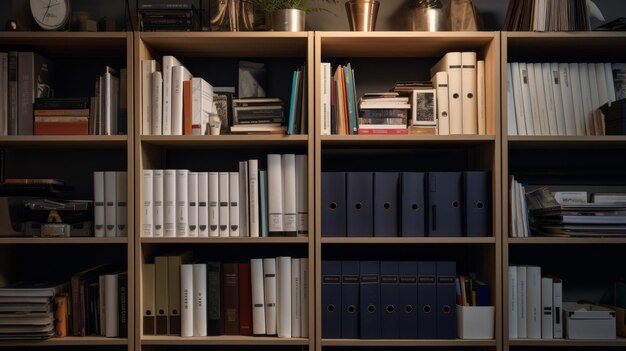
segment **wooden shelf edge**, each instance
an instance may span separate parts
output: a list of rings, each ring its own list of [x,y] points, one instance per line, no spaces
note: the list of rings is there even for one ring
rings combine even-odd
[[[626,244],[626,237],[600,237],[602,238],[594,237],[530,237],[526,238],[508,238],[508,243],[512,245],[537,244]]]
[[[404,135],[328,135],[324,135],[320,137],[321,143],[344,142],[356,142],[360,143],[365,142],[438,142],[442,143],[467,142],[484,142],[495,141],[496,137],[495,135],[458,135],[436,136]]]
[[[206,244],[307,244],[309,241],[309,237],[260,237],[256,238],[244,237],[166,237],[168,238],[160,237],[157,238],[153,237],[141,237],[141,243],[146,244],[170,244],[183,243]]]
[[[49,32],[43,31],[17,31],[13,32],[9,31],[2,31],[2,37],[5,38],[43,39],[54,38],[59,39],[86,38],[101,39],[99,38],[110,39],[126,39],[129,33],[131,34],[134,32],[90,32],[68,31],[53,31]]]
[[[401,347],[405,346],[420,347],[447,346],[496,346],[496,340],[481,340],[459,339],[444,340],[432,339],[366,339],[322,339],[322,346],[351,346],[356,347],[379,346],[391,347],[394,346]]]
[[[197,135],[193,136],[188,135],[184,136],[165,136],[143,135],[141,141],[148,144],[167,146],[212,145],[235,145],[248,146],[253,143],[256,145],[263,144],[306,144],[309,139],[309,135],[231,135],[209,136],[201,136]]]
[[[52,338],[44,340],[0,340],[0,348],[5,347],[18,347],[53,346],[103,346],[124,345],[128,345],[128,338],[111,338],[95,336],[75,337],[71,337],[56,338]]]
[[[622,347],[626,346],[626,338],[617,337],[619,338],[612,340],[581,340],[559,339],[509,339],[509,345],[514,346],[543,346],[541,347],[550,346],[568,346],[573,347],[577,346],[582,347],[602,347],[611,346]]]
[[[45,238],[39,237],[0,237],[0,244],[128,244],[128,237],[113,237],[109,238],[83,237],[82,238],[76,237]]]
[[[278,346],[283,345],[309,345],[309,339],[305,338],[288,338],[268,337],[264,336],[260,337],[250,336],[238,336],[240,335],[226,336],[220,336],[194,337],[166,336],[141,336],[141,345],[274,345]]]
[[[321,244],[494,244],[496,241],[496,237],[321,237]]]

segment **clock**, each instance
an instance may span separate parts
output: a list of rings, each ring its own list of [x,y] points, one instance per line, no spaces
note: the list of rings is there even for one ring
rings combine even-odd
[[[38,25],[44,30],[59,30],[65,28],[66,24],[68,24],[70,16],[70,4],[69,0],[30,0],[30,7],[32,16]]]

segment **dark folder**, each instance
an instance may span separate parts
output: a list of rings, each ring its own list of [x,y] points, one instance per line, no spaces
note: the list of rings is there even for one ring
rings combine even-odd
[[[417,283],[417,263],[414,261],[403,261],[398,264],[399,279],[398,282],[398,297],[399,339],[418,339],[417,331],[418,325],[417,320],[418,316],[417,311],[418,304]]]
[[[379,237],[391,237],[398,236],[398,197],[399,173],[395,172],[376,172],[374,175],[374,236]]]
[[[321,186],[322,186],[321,198],[322,216],[322,229],[321,234],[325,237],[339,237],[346,236],[346,211],[345,200],[346,202],[345,172],[322,172]]]
[[[399,306],[398,302],[399,298],[398,283],[398,274],[399,270],[397,261],[380,261],[380,283],[381,305],[381,338],[386,339],[399,339]]]
[[[456,295],[455,286],[456,262],[450,261],[440,261],[436,263],[437,277],[437,339],[456,339]]]
[[[341,303],[341,261],[322,261],[322,338],[341,338],[341,313],[340,309]]]
[[[425,198],[424,194],[425,184],[425,173],[421,172],[403,172],[401,180],[401,236],[406,237],[421,237],[425,236],[426,229],[425,222]]]
[[[360,261],[360,333],[361,339],[376,339],[380,338],[380,303],[379,266],[379,261]]]
[[[439,237],[461,236],[463,231],[462,224],[462,194],[461,190],[462,176],[462,172],[428,172],[428,221],[428,236]]]
[[[373,172],[347,172],[347,201],[346,205],[347,211],[347,237],[369,237],[373,236],[373,194]]]
[[[418,338],[423,339],[433,339],[437,337],[437,315],[436,310],[437,296],[436,273],[436,262],[426,261],[417,263],[418,273],[418,281],[417,285],[418,293]]]
[[[464,172],[464,187],[465,197],[464,202],[465,206],[464,221],[465,235],[469,237],[484,237],[492,235],[491,226],[491,215],[492,211],[491,200],[491,176],[489,172],[476,171]]]
[[[222,291],[221,282],[221,262],[214,261],[216,262],[207,262],[206,266],[207,276],[207,335],[212,336],[222,335],[221,320],[221,289]]]
[[[359,277],[360,265],[360,261],[341,261],[342,267],[341,304],[341,338],[346,339],[359,339],[359,294],[360,282]]]

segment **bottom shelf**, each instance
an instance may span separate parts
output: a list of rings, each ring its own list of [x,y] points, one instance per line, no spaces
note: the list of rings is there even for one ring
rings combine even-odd
[[[581,340],[559,339],[509,339],[509,346],[539,346],[546,347],[550,346],[557,347],[565,346],[572,347],[626,347],[626,338],[618,337],[617,339],[611,340]]]
[[[169,336],[142,336],[141,343],[143,345],[309,345],[309,338],[284,338],[261,336],[222,335],[223,336],[191,337]]]
[[[343,346],[364,347],[373,346],[371,347],[392,346],[404,347],[408,346],[415,347],[457,346],[496,346],[496,340],[481,340],[459,339],[387,339],[322,339],[322,346]]]
[[[75,337],[71,336],[72,337],[53,338],[42,340],[0,340],[0,347],[33,346],[113,346],[117,345],[122,346],[128,345],[128,338],[111,338],[96,336]]]

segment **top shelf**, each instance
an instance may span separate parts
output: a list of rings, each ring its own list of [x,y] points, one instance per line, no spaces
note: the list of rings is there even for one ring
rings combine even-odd
[[[3,32],[0,36],[0,44],[2,51],[13,50],[35,50],[47,56],[98,57],[108,56],[121,57],[125,56],[127,45],[127,39],[132,37],[132,32]]]
[[[323,135],[320,139],[323,146],[343,147],[346,146],[387,146],[385,145],[394,146],[411,145],[434,146],[439,145],[454,146],[479,145],[491,143],[496,140],[494,135],[438,135],[432,136],[410,135]]]

